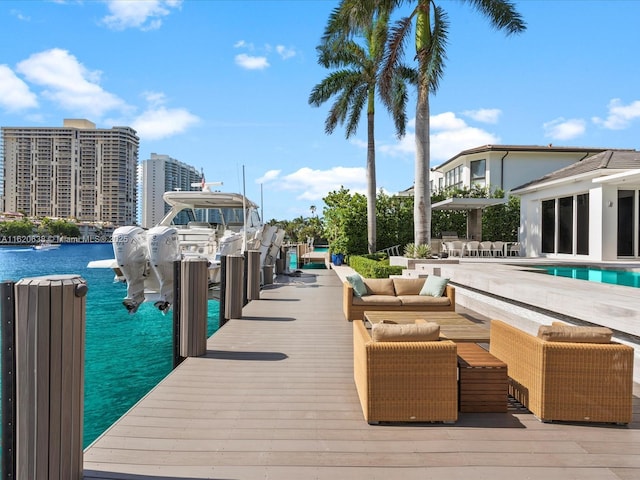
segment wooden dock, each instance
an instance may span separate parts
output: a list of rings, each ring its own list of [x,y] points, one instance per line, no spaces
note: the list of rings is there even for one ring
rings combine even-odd
[[[188,359],[88,448],[84,455],[84,478],[88,480],[107,479],[133,480],[254,479],[403,479],[492,479],[599,480],[640,478],[640,410],[638,385],[635,389],[633,422],[629,426],[541,423],[527,411],[512,404],[506,413],[462,413],[454,425],[431,424],[369,425],[364,421],[353,380],[351,324],[342,315],[342,282],[333,270],[303,270],[299,277],[282,277],[243,309],[243,318],[231,320],[208,340],[206,356]]]

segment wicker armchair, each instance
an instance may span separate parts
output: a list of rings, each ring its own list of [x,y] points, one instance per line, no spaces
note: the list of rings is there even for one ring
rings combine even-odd
[[[457,365],[456,344],[450,341],[416,342],[373,342],[362,320],[353,320],[354,361],[354,376],[357,390],[365,419],[371,424],[381,422],[455,422],[457,418]]]
[[[612,342],[607,344],[548,342],[520,330],[501,321],[492,320],[490,334],[490,353],[507,363],[511,394],[542,421],[554,421],[606,422],[622,424],[628,423],[632,420],[633,375],[634,350],[630,347]]]

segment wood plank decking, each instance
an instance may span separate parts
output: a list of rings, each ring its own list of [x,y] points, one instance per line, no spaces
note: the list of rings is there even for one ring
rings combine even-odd
[[[456,424],[385,425],[369,426],[363,419],[353,380],[351,324],[344,319],[341,308],[342,282],[333,270],[303,271],[300,277],[286,277],[261,293],[261,298],[244,307],[243,318],[232,320],[208,340],[206,356],[188,359],[84,452],[84,479],[176,480],[181,479],[403,479],[516,479],[640,479],[640,407],[636,384],[633,422],[628,426],[541,423],[525,410],[512,405],[506,413],[462,413]]]

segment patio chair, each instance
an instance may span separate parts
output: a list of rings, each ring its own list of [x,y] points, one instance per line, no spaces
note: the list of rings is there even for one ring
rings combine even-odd
[[[362,320],[353,320],[354,376],[357,391],[365,419],[370,424],[381,422],[455,422],[458,417],[457,357],[456,352],[456,344],[448,340],[438,341],[374,341]]]
[[[505,256],[504,249],[504,247],[505,243],[501,241],[494,241],[496,242],[492,242],[492,256],[496,257],[501,256]]]
[[[468,241],[470,242],[466,242],[465,246],[464,246],[466,253],[470,256],[478,256],[479,254],[479,248],[480,242],[478,241]]]
[[[490,331],[490,353],[507,364],[510,383],[510,393],[542,421],[603,422],[625,424],[632,420],[634,348],[611,341],[607,343],[577,343],[578,339],[550,341],[530,334],[499,320],[492,320]]]
[[[461,257],[463,256],[464,244],[462,241],[449,241],[451,242],[446,242],[447,246],[447,249],[449,256],[456,256]]]
[[[492,242],[488,241],[484,241],[479,243],[479,255],[482,256],[491,256],[492,254]]]
[[[514,242],[509,245],[507,251],[507,256],[518,256],[520,255],[520,251],[521,245],[519,242]]]

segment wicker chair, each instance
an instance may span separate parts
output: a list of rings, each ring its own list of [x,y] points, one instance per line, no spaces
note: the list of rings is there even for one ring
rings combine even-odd
[[[632,418],[633,376],[634,349],[630,347],[612,342],[606,344],[553,342],[545,341],[498,320],[492,320],[490,334],[490,353],[507,363],[511,394],[542,421],[562,421],[601,422],[627,424]]]
[[[456,344],[450,341],[416,342],[373,342],[362,320],[353,320],[354,361],[354,377],[365,420],[371,424],[382,422],[455,422],[457,418],[457,365]]]

